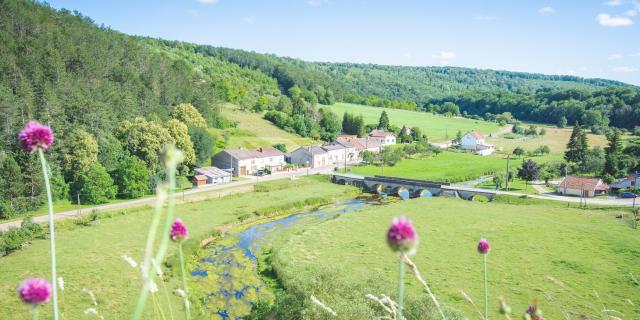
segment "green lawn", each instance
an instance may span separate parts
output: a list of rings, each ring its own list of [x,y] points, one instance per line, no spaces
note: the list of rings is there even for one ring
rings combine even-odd
[[[523,180],[516,178],[509,182],[509,189],[508,191],[521,193],[528,194],[537,194],[539,193],[532,185],[528,184]],[[492,190],[495,190],[495,184],[491,181],[487,181],[474,186],[477,188]],[[507,191],[504,184],[501,189],[501,191]]]
[[[333,105],[327,106],[341,117],[346,111],[356,115],[362,114],[366,123],[377,123],[381,113],[384,109],[389,114],[390,123],[399,126],[420,127],[432,142],[439,142],[454,139],[458,130],[463,133],[474,130],[486,134],[497,132],[500,128],[497,123],[470,119],[459,117],[455,117],[451,118],[439,115],[434,115],[430,113],[395,109],[385,109],[375,107],[345,103],[336,103]]]
[[[281,143],[287,146],[288,151],[292,151],[300,146],[313,143],[311,139],[302,137],[295,134],[289,133],[277,127],[267,120],[263,119],[262,114],[241,110],[236,106],[229,104],[225,104],[222,108],[222,113],[225,118],[238,122],[237,127],[223,130],[211,129],[218,139],[222,139],[225,131],[229,138],[226,148],[234,148],[243,147],[249,149],[270,146]]]
[[[381,175],[440,181],[457,182],[471,180],[506,168],[506,158],[495,156],[484,157],[467,153],[458,153],[445,151],[435,156],[422,158],[415,158],[403,159],[399,163],[392,167],[387,166],[383,167],[370,165],[364,166],[355,166],[350,170],[355,173],[369,175]],[[519,162],[512,162],[509,163],[515,165]]]
[[[640,239],[637,231],[628,227],[629,221],[614,218],[624,209],[615,208],[583,210],[534,200],[528,205],[514,205],[496,202],[483,203],[447,198],[428,198],[398,202],[385,206],[377,206],[312,225],[294,228],[273,243],[270,264],[287,290],[294,289],[298,297],[306,299],[312,294],[337,312],[340,319],[360,319],[383,315],[379,308],[365,298],[365,294],[386,294],[395,299],[397,290],[398,261],[385,243],[385,233],[393,217],[403,214],[413,220],[420,237],[420,247],[413,259],[435,294],[447,309],[472,319],[480,319],[479,315],[463,296],[464,291],[482,309],[482,258],[476,251],[476,244],[481,237],[488,238],[493,248],[488,257],[490,306],[489,318],[505,318],[498,314],[498,298],[503,295],[514,310],[513,319],[518,319],[533,299],[537,299],[547,319],[608,318],[602,309],[617,310],[609,314],[624,319],[640,319],[638,290],[640,286]],[[427,312],[420,309],[429,299],[415,279],[407,272],[407,319],[425,319]],[[319,318],[326,315],[311,303],[306,303],[303,308],[310,318]],[[280,308],[293,308],[296,298],[291,303]],[[529,201],[515,198],[521,203]]]
[[[571,134],[572,128],[560,128],[544,125],[537,125],[538,128],[545,128],[546,132],[545,136],[530,136],[513,139],[509,139],[504,136],[489,138],[485,139],[490,143],[496,145],[500,152],[507,153],[512,153],[516,147],[520,147],[527,151],[532,151],[541,146],[546,145],[550,148],[551,154],[556,156],[560,159],[563,155]],[[603,147],[607,145],[606,137],[603,135],[588,134],[588,138],[589,146],[592,147],[598,146]]]
[[[140,262],[143,252],[143,247],[151,217],[151,208],[130,209],[124,216],[117,214],[111,218],[98,220],[97,224],[87,227],[76,226],[72,223],[57,223],[57,246],[58,274],[64,278],[65,290],[61,294],[60,303],[63,319],[80,319],[84,310],[92,306],[86,294],[82,293],[83,287],[92,290],[98,301],[97,309],[108,319],[127,319],[135,303],[139,286],[139,271],[132,268],[120,257],[125,254]],[[261,192],[251,192],[176,206],[177,216],[181,217],[189,228],[190,238],[197,239],[207,235],[222,225],[238,221],[238,217],[262,209],[315,197],[340,197],[353,188],[330,184],[325,176],[314,176],[291,181],[287,179],[264,183]],[[49,242],[45,240],[35,240],[28,247],[0,258],[0,301],[2,308],[0,319],[29,319],[28,307],[19,302],[15,289],[22,279],[35,276],[46,277],[49,269]],[[46,319],[50,316],[50,303],[41,311],[41,318]],[[167,283],[171,291],[179,285],[176,277]],[[174,312],[179,311],[180,300],[173,295]],[[148,311],[153,305],[149,299]],[[160,303],[165,303],[162,294]]]

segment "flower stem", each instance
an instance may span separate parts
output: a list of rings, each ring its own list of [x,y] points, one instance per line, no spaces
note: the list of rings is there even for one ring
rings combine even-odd
[[[403,306],[404,286],[404,272],[405,274],[404,265],[405,264],[402,258],[400,260],[399,273],[398,294],[398,303],[397,320],[402,320],[403,318]]]
[[[33,306],[31,309],[32,320],[37,320],[38,316],[38,306],[36,305],[37,306]]]
[[[487,270],[487,254],[483,254],[484,262],[484,320],[488,320],[488,291]]]
[[[166,284],[163,278],[164,277],[160,277],[160,281],[161,281],[163,286],[163,290],[165,294],[165,297],[169,311],[170,319],[174,320],[173,313],[171,303],[171,302]]]
[[[184,299],[185,315],[187,320],[191,319],[190,318],[190,311],[188,299],[187,287],[185,271],[184,262],[184,258],[182,246],[182,242],[179,242],[178,247],[180,263],[182,278],[182,282],[184,294],[185,294]]]
[[[44,153],[41,148],[38,148],[39,157],[41,162],[43,174],[45,182],[48,204],[49,227],[50,239],[51,268],[52,288],[53,312],[54,320],[58,320],[57,286],[55,285],[57,280],[56,273],[56,257],[55,244],[54,223],[54,219],[53,204],[51,190],[48,173],[48,166],[45,158]]]

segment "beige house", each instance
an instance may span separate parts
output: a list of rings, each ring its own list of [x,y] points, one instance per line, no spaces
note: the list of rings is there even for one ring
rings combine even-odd
[[[309,146],[301,147],[291,152],[290,157],[290,162],[295,164],[307,166],[307,165],[312,168],[324,167],[330,164],[327,151],[320,146],[314,145],[316,146]]]
[[[374,128],[369,135],[371,139],[379,141],[382,146],[391,145],[396,144],[396,136],[394,133],[382,130],[375,129]]]
[[[368,136],[361,138],[356,137],[358,136],[339,136],[336,141],[346,141],[352,143],[356,148],[356,149],[360,154],[364,151],[368,151],[376,153],[380,152],[382,145],[380,140],[372,138]],[[361,159],[361,154],[360,156]]]
[[[354,162],[359,161],[359,153],[353,143],[346,141],[334,141],[321,146],[327,153],[330,164],[335,165],[343,165],[346,163],[350,163]]]
[[[239,176],[254,175],[262,170],[268,170],[272,172],[281,171],[286,164],[284,157],[284,153],[272,147],[262,147],[254,150],[250,150],[242,148],[221,151],[212,158],[212,165],[227,170],[232,169],[234,176]]]

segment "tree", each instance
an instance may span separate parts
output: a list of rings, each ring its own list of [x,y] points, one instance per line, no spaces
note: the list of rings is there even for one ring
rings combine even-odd
[[[595,147],[588,151],[585,156],[585,160],[578,165],[578,169],[580,172],[597,174],[602,172],[605,165],[605,152],[599,147]]]
[[[279,99],[275,110],[286,113],[290,113],[293,111],[293,107],[291,101],[288,96],[282,95]]]
[[[393,166],[402,160],[402,151],[396,148],[384,148],[380,154],[382,161],[384,165]]]
[[[381,130],[388,130],[390,124],[389,122],[389,118],[386,112],[386,110],[383,110],[381,114],[379,119],[377,128]]]
[[[118,164],[113,174],[113,178],[114,182],[117,187],[118,193],[120,198],[130,199],[142,197],[149,192],[149,177],[146,165],[142,160],[134,156],[125,156]]]
[[[412,142],[412,138],[410,134],[409,136],[408,130],[409,129],[405,126],[404,125],[400,131],[400,135],[399,133],[398,138],[399,139],[401,143],[410,143]]]
[[[459,144],[461,143],[462,137],[463,136],[461,131],[459,129],[456,134],[456,136],[455,141]]]
[[[614,177],[619,177],[625,173],[624,163],[622,160],[623,152],[622,154],[623,148],[621,138],[621,133],[619,129],[615,129],[607,136],[608,144],[605,150],[605,161],[604,166],[603,173],[608,174]]]
[[[74,181],[78,175],[92,164],[97,162],[99,150],[98,144],[92,135],[84,130],[77,128],[68,133],[61,142],[59,151],[61,168],[67,181]]]
[[[287,153],[287,149],[286,145],[282,143],[280,143],[272,145],[272,147],[284,153]]]
[[[530,159],[528,160],[523,162],[521,166],[518,170],[517,176],[521,179],[527,181],[525,182],[530,182],[537,179],[538,177],[539,171],[539,167],[535,162]]]
[[[537,154],[542,155],[551,153],[550,152],[550,148],[546,145],[542,145],[534,150],[534,153]]]
[[[517,147],[513,150],[513,154],[519,157],[522,157],[520,156],[524,155],[525,151],[523,148],[518,146],[519,147]]]
[[[324,134],[323,138],[327,141],[331,141],[335,139],[337,135],[342,131],[342,125],[337,115],[329,110],[324,108],[320,108],[319,113],[320,111],[320,126]]]
[[[368,150],[364,150],[362,153],[362,158],[364,163],[370,164],[374,162],[376,158],[376,156],[374,152]]]
[[[183,152],[184,158],[182,164],[183,168],[190,167],[195,165],[196,159],[194,147],[190,137],[187,125],[180,121],[176,119],[170,119],[166,124],[166,128],[174,142],[176,147]],[[184,169],[180,171],[184,171]]]
[[[542,136],[546,135],[546,130],[545,128],[541,128],[539,132],[539,135]]]
[[[501,175],[497,174],[496,176],[495,174],[492,180],[495,186],[496,190],[500,190],[502,187],[504,183],[504,177]]]
[[[427,141],[427,136],[421,132],[423,131],[418,127],[416,126],[411,129],[411,134],[413,141],[421,142],[426,141]]]
[[[581,163],[585,161],[586,153],[588,150],[588,143],[586,133],[580,126],[577,122],[572,131],[567,147],[564,158],[569,162],[577,163]]]
[[[111,178],[103,166],[98,163],[94,163],[78,176],[77,180],[72,184],[72,195],[80,194],[79,195],[82,204],[99,204],[108,202],[108,200],[115,198],[117,190]]]
[[[150,171],[153,172],[159,167],[159,153],[165,144],[175,142],[166,128],[154,122],[147,121],[141,117],[136,117],[133,121],[125,120],[116,131],[116,136],[130,154],[138,157],[146,163]]]
[[[216,143],[214,138],[208,130],[202,128],[196,127],[189,127],[188,129],[189,135],[193,144],[196,160],[196,164],[201,164],[210,162],[212,155],[213,157],[214,149]]]
[[[563,128],[566,127],[568,122],[566,117],[563,116],[558,120],[557,125],[559,128]]]
[[[553,178],[555,175],[552,168],[547,165],[541,165],[539,170],[538,177],[540,179],[544,180],[546,186],[549,184],[549,180]]]
[[[172,118],[176,119],[189,126],[201,127],[207,129],[207,124],[205,120],[199,111],[192,105],[188,103],[183,103],[176,106],[173,110],[171,114]]]

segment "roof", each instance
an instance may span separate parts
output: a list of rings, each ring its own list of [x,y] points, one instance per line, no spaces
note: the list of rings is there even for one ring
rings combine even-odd
[[[468,132],[467,134],[471,135],[476,138],[483,138],[483,136],[480,132],[476,131],[471,131],[473,132]]]
[[[199,181],[203,181],[207,180],[207,177],[204,175],[195,175],[193,178],[194,180]]]
[[[368,134],[372,137],[380,137],[395,136],[395,134],[394,133],[382,130],[375,129],[370,132],[372,133]]]
[[[284,156],[284,154],[279,150],[272,147],[261,147],[254,150],[248,150],[243,148],[223,150],[227,153],[239,160],[243,160],[256,158],[260,158],[280,156]]]
[[[364,137],[366,138],[357,138],[349,141],[355,145],[356,149],[361,150],[365,150],[370,149],[379,148],[381,145],[380,141],[375,139],[368,139],[368,137]]]
[[[356,146],[351,142],[345,140],[342,140],[338,141],[333,141],[323,145],[322,148],[327,151],[340,150],[346,149],[349,148],[356,148]]]
[[[220,177],[231,176],[231,173],[227,171],[211,166],[212,167],[207,167],[197,168],[193,171],[196,173],[196,178],[199,174],[200,175],[211,177]]]
[[[603,183],[601,179],[599,178],[580,177],[568,176],[560,183],[559,187],[562,188],[583,190],[608,190],[609,186]]]

